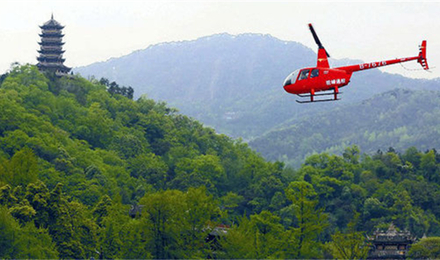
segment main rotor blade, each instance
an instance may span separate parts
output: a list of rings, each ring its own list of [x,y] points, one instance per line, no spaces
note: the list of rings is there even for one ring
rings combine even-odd
[[[309,28],[312,34],[315,41],[319,48],[323,48],[323,47],[313,27],[311,23],[309,23]]]
[[[320,49],[325,49],[319,39],[311,23],[309,23],[309,28],[311,32],[316,43]],[[327,57],[331,57],[330,56],[326,50],[326,53]]]

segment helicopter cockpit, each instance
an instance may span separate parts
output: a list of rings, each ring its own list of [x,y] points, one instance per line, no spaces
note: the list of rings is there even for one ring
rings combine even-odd
[[[285,86],[290,85],[295,83],[299,72],[301,70],[298,70],[300,69],[296,70],[289,75],[285,80],[283,86]]]

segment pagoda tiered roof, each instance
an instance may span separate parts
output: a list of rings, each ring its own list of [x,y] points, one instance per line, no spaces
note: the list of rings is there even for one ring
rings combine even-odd
[[[41,56],[37,57],[37,60],[41,62],[47,61],[47,62],[51,61],[52,62],[60,63],[62,64],[65,60],[64,58],[60,58],[59,55],[39,55]]]
[[[40,34],[38,35],[41,37],[64,37],[64,34],[61,33],[61,31],[57,32],[51,32],[53,31],[48,32],[44,32],[44,31]]]
[[[59,41],[53,41],[41,40],[43,41],[37,43],[40,45],[48,46],[51,45],[56,46],[60,45],[64,45],[66,43]]]
[[[65,27],[63,26],[53,18],[53,14],[52,13],[51,19],[45,23],[41,26],[38,26],[42,29],[51,28],[57,28],[62,29]]]
[[[47,46],[44,48],[39,49],[41,50],[37,50],[40,54],[44,54],[53,53],[56,51],[58,53],[64,53],[65,51],[60,48],[59,49],[57,48],[58,49],[52,48],[47,48]]]
[[[41,41],[37,43],[40,45],[40,50],[37,51],[41,54],[37,58],[38,62],[37,66],[40,70],[45,71],[53,71],[57,75],[62,75],[67,73],[72,69],[62,64],[65,60],[62,56],[65,51],[61,49],[65,42],[62,42],[62,38],[64,35],[61,30],[65,27],[54,19],[52,15],[50,20],[45,23],[41,26],[42,32],[39,36],[41,37]]]

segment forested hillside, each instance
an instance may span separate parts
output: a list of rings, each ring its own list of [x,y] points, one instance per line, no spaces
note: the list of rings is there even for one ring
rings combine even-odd
[[[384,151],[391,147],[401,152],[412,146],[424,151],[430,149],[440,147],[440,91],[415,91],[404,89],[395,89],[359,103],[342,106],[309,116],[302,119],[286,123],[280,128],[250,142],[250,146],[261,152],[264,157],[270,160],[281,160],[287,163],[298,167],[306,157],[314,153],[323,151],[331,153],[342,154],[345,148],[356,143],[363,151],[371,154],[379,149]]]
[[[399,228],[408,230],[419,236],[440,236],[440,155],[434,150],[422,151],[411,147],[401,154],[391,150],[370,156],[362,153],[356,145],[345,147],[341,156],[325,153],[309,156],[297,171],[287,168],[280,162],[267,162],[244,143],[219,134],[162,103],[143,97],[133,101],[95,80],[88,81],[78,76],[59,78],[41,74],[35,66],[14,66],[9,73],[0,78],[0,258],[123,258],[127,259],[156,258],[166,259],[183,258],[347,258],[340,249],[350,253],[349,258],[364,258],[368,248],[364,243],[364,235],[378,228],[385,228],[392,222]],[[208,235],[220,234],[217,243],[207,240]],[[225,234],[215,227],[229,225]]]
[[[159,44],[137,51],[125,56],[75,69],[85,77],[92,76],[99,78],[103,77],[134,88],[137,96],[146,94],[151,98],[165,101],[186,115],[193,117],[206,125],[212,126],[218,132],[234,137],[241,137],[245,140],[252,140],[288,121],[312,115],[319,111],[331,109],[347,102],[358,102],[377,94],[397,88],[422,89],[438,89],[438,81],[409,79],[402,76],[383,73],[378,70],[365,71],[354,74],[349,85],[341,90],[343,94],[340,102],[328,104],[300,105],[295,102],[296,96],[286,93],[282,87],[283,80],[294,70],[303,67],[316,65],[316,49],[312,50],[297,42],[282,41],[269,35],[251,34],[237,35],[220,34],[201,38],[197,40]],[[363,61],[338,60],[330,60],[331,66],[341,66],[359,63]],[[420,68],[415,62],[404,65],[410,68]],[[331,54],[332,47],[326,46]]]

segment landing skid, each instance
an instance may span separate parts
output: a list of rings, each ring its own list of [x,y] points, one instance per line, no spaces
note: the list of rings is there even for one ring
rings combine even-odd
[[[300,104],[307,103],[323,102],[335,101],[340,100],[342,99],[339,98],[335,99],[322,99],[310,101],[311,100],[306,101],[296,100],[297,103],[302,103]]]
[[[313,94],[312,93],[308,94],[298,94],[296,95],[302,98],[310,98],[310,100],[296,100],[297,103],[308,103],[321,102],[336,101],[341,99],[339,97],[338,99],[338,94],[342,94],[342,92],[339,92],[336,88],[334,91],[325,93]],[[323,99],[315,99],[316,96],[333,96],[333,98]]]

